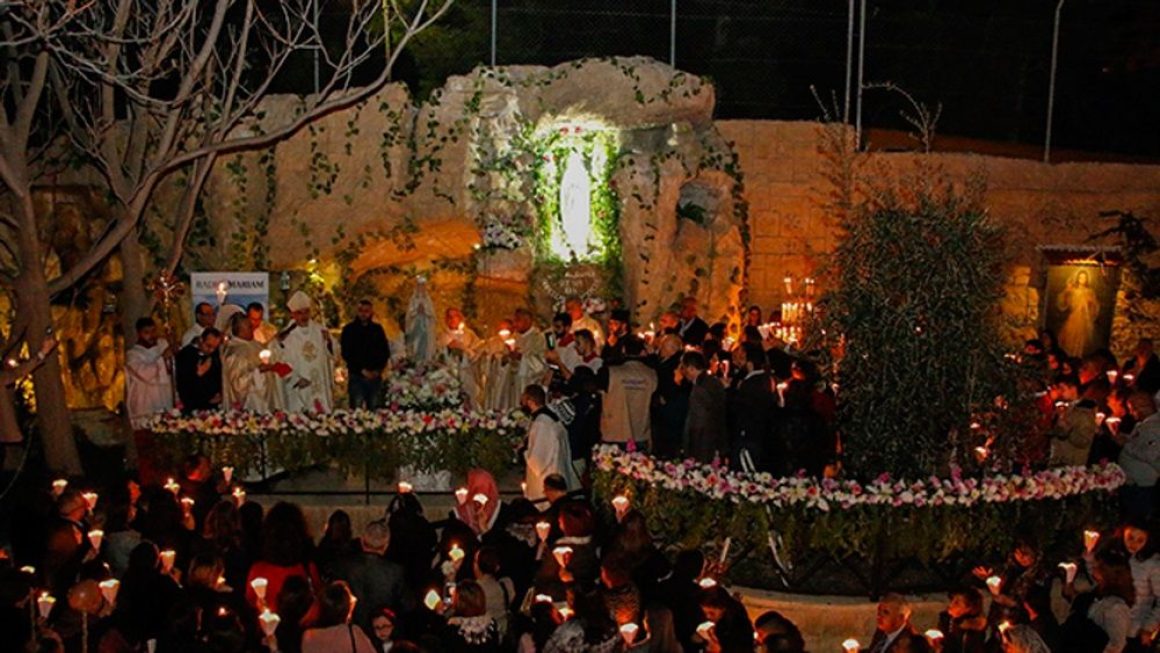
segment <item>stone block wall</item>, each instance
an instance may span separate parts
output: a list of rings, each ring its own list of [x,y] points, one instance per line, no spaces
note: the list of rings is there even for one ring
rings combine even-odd
[[[1160,216],[1160,165],[1089,163],[1045,164],[1039,161],[963,153],[870,152],[860,171],[869,183],[899,182],[921,165],[936,169],[957,183],[978,176],[986,183],[984,202],[990,213],[1008,230],[1010,268],[1004,310],[1012,340],[1030,335],[1038,324],[1046,272],[1038,245],[1086,245],[1090,236],[1111,224],[1097,216],[1101,210],[1129,210],[1140,216]],[[752,121],[717,121],[718,130],[735,144],[744,173],[751,234],[750,300],[768,310],[779,305],[786,293],[782,279],[787,275],[798,277],[818,275],[838,239],[839,228],[825,206],[832,188],[825,177],[819,124],[807,122]],[[1147,315],[1156,313],[1153,307],[1123,305],[1128,300],[1122,292],[1113,337],[1113,348],[1119,356],[1125,354],[1138,335],[1156,330],[1156,323],[1143,318],[1129,319],[1129,313]]]

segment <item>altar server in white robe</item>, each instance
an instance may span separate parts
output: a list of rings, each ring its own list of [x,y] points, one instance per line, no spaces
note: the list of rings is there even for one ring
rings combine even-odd
[[[483,389],[481,393],[484,408],[488,410],[510,411],[519,406],[519,390],[516,385],[516,373],[519,366],[510,355],[515,346],[515,339],[512,335],[512,324],[510,320],[501,320],[495,334],[480,343],[477,349],[479,356],[475,369]]]
[[[158,338],[156,324],[151,318],[142,318],[136,321],[137,342],[126,353],[126,410],[133,429],[142,430],[152,415],[174,408],[174,395],[172,377],[172,348],[167,340]]]
[[[534,326],[532,312],[521,308],[515,312],[513,323],[516,332],[514,349],[511,356],[517,362],[516,387],[521,390],[529,385],[544,383],[548,369],[545,357],[547,350],[547,342],[544,332]]]
[[[441,340],[442,351],[456,372],[469,401],[469,405],[474,408],[481,408],[484,404],[482,388],[475,363],[480,354],[481,339],[467,324],[461,311],[456,308],[449,308],[445,311],[444,330]]]
[[[330,335],[323,325],[311,320],[312,301],[303,291],[296,291],[287,302],[293,322],[278,335],[280,360],[290,366],[289,374],[285,377],[286,409],[290,412],[329,412],[333,406],[333,392],[334,346]]]
[[[545,498],[543,484],[546,477],[552,474],[559,474],[565,479],[569,491],[577,489],[580,484],[571,462],[571,454],[567,430],[558,417],[545,407],[546,393],[541,385],[529,385],[524,389],[521,399],[521,406],[533,417],[528,430],[527,448],[525,452],[526,470],[526,497],[534,502]]]
[[[231,337],[222,348],[223,382],[223,405],[230,410],[243,410],[264,414],[284,409],[284,402],[272,350],[266,349],[255,338],[249,318],[240,312],[232,318],[230,329]]]

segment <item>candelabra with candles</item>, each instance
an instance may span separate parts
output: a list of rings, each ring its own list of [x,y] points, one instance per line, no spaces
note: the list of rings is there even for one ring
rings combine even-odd
[[[789,344],[798,344],[804,340],[806,327],[814,314],[815,280],[811,277],[803,278],[799,288],[795,288],[795,278],[789,274],[784,279],[786,294],[780,310],[781,320],[758,326],[763,338],[773,338]]]

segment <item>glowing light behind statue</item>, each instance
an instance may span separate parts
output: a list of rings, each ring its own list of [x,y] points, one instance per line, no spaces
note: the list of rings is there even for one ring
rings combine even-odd
[[[579,150],[573,149],[567,158],[560,187],[560,230],[553,230],[551,245],[553,254],[565,260],[583,260],[589,257],[592,241],[593,232],[591,210],[591,180],[583,156]]]

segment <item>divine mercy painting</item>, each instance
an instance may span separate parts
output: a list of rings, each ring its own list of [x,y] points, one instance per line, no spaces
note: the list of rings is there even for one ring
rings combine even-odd
[[[1120,270],[1116,266],[1083,264],[1064,264],[1048,266],[1045,299],[1045,326],[1055,333],[1058,346],[1070,356],[1082,357],[1109,345]]]

